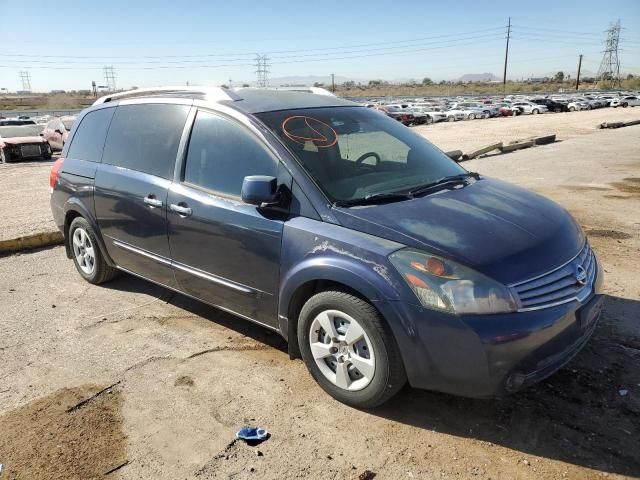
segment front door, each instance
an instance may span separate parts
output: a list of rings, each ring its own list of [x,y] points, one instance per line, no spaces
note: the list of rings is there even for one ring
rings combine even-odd
[[[172,180],[177,152],[190,107],[181,105],[159,104],[118,105],[112,120],[106,140],[102,162],[96,172],[94,193],[96,217],[109,254],[119,267],[170,287],[175,287],[176,282],[171,265],[167,229],[167,192]]]
[[[205,111],[199,111],[194,122],[181,179],[170,187],[167,200],[170,249],[177,282],[182,291],[207,302],[276,328],[281,240],[284,217],[280,214],[243,203],[239,197],[244,176],[255,175],[277,175],[278,161],[266,146],[246,127],[232,119]]]

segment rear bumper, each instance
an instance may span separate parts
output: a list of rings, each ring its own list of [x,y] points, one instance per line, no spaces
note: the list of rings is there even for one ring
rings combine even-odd
[[[409,382],[415,388],[440,391],[473,398],[493,397],[515,392],[542,380],[560,369],[576,355],[591,337],[600,315],[604,299],[602,295],[593,294],[582,304],[575,302],[535,311],[495,315],[458,316],[441,313],[400,302],[388,302],[385,307],[395,309],[397,314],[404,316],[403,326],[410,329],[408,335],[400,335],[398,342],[402,353]]]

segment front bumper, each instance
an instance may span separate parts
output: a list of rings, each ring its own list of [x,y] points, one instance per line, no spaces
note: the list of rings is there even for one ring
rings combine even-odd
[[[402,353],[409,382],[413,387],[475,398],[493,397],[518,391],[553,374],[573,358],[587,342],[593,333],[602,309],[604,297],[594,292],[581,304],[577,301],[539,310],[495,315],[476,315],[458,316],[426,309],[420,306],[399,302],[386,302],[386,306],[378,305],[384,315],[398,315],[402,320],[392,327]],[[395,313],[385,311],[391,308]]]

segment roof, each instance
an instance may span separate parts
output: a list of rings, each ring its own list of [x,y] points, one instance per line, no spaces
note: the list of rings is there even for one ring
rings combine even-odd
[[[331,95],[312,93],[305,91],[272,90],[268,89],[242,89],[237,91],[216,87],[160,87],[156,88],[139,89],[107,95],[96,100],[94,106],[114,101],[135,98],[156,98],[160,97],[183,98],[189,98],[218,103],[225,104],[249,114],[271,111],[320,107],[347,106],[358,106],[358,104]]]
[[[232,104],[233,107],[250,114],[271,111],[299,109],[321,107],[350,106],[359,106],[358,104],[338,97],[297,91],[272,90],[264,89],[244,89],[236,93],[242,98],[231,102],[220,102],[227,104]]]

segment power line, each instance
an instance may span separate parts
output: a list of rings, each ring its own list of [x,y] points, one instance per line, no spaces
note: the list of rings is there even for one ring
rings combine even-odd
[[[438,40],[449,37],[457,37],[492,31],[498,31],[502,32],[507,27],[496,27],[464,32],[438,35],[402,40],[388,41],[369,43],[347,45],[336,47],[325,47],[306,49],[282,50],[268,52],[270,55],[286,53],[314,52],[323,51],[343,50],[347,49],[365,47],[385,45],[396,45],[404,43],[413,43],[436,39]],[[206,54],[170,55],[148,56],[111,56],[99,57],[95,55],[85,56],[61,55],[44,55],[24,54],[18,53],[8,54],[0,53],[0,57],[66,58],[83,59],[94,59],[98,58],[107,59],[116,59],[120,58],[139,59],[186,58],[213,58],[220,57],[222,58],[240,56],[254,56],[256,53],[244,52],[238,52],[236,53]]]
[[[619,18],[616,23],[611,25],[607,32],[607,38],[605,42],[605,49],[603,53],[603,57],[598,70],[597,77],[599,80],[608,82],[611,87],[620,86],[620,62],[618,53],[618,49],[620,40],[620,34],[621,26]]]

